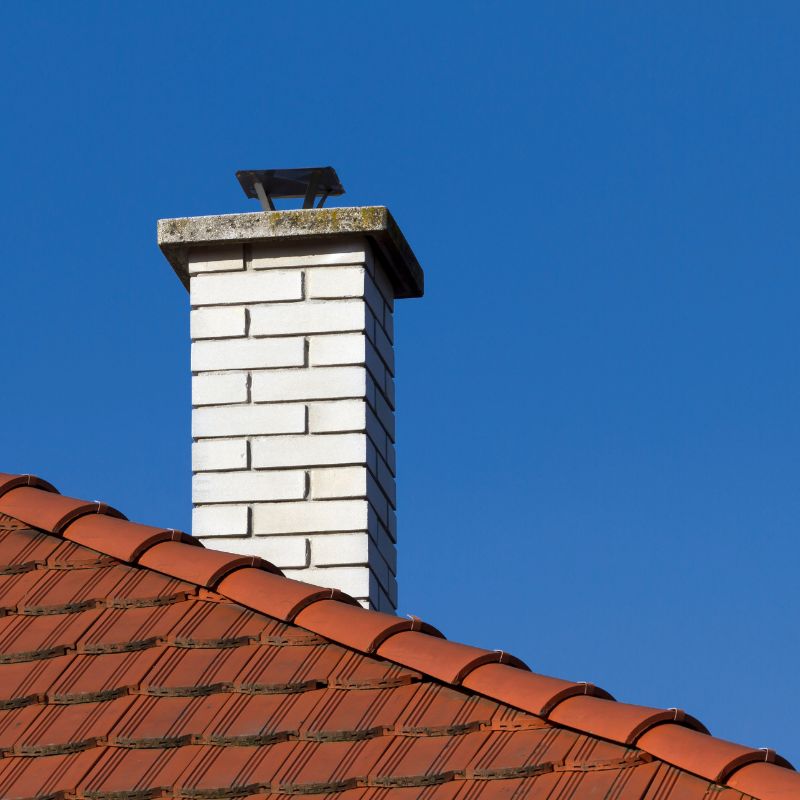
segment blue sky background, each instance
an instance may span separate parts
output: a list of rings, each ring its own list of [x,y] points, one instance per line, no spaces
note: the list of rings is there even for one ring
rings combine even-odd
[[[799,700],[800,352],[798,245],[800,14],[797,4],[472,3],[4,4],[0,16],[2,307],[2,470],[40,473],[68,494],[106,500],[139,521],[188,528],[190,515],[188,296],[155,245],[156,218],[254,210],[234,179],[235,169],[334,164],[348,191],[342,204],[388,204],[426,269],[427,297],[398,304],[400,610],[430,619],[451,638],[514,652],[538,671],[596,683],[627,702],[686,708],[724,738],[772,748],[800,763]]]

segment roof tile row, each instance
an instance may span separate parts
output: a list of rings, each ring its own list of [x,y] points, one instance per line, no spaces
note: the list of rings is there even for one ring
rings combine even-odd
[[[677,709],[662,710],[617,703],[608,693],[589,684],[575,683],[532,673],[521,661],[500,651],[490,651],[446,641],[435,628],[414,618],[406,620],[365,610],[343,593],[285,579],[275,567],[258,559],[206,550],[187,534],[131,523],[109,506],[63,497],[47,482],[34,477],[0,474],[0,512],[63,538],[63,547],[84,546],[120,561],[145,567],[169,577],[176,592],[183,581],[217,591],[191,610],[185,602],[157,609],[129,607],[115,616],[115,608],[88,607],[89,601],[136,591],[135,580],[124,574],[125,567],[93,561],[96,573],[79,596],[86,598],[87,607],[56,618],[43,613],[17,632],[14,620],[0,630],[3,652],[22,657],[25,653],[50,648],[52,657],[32,663],[8,663],[3,678],[16,680],[20,696],[36,696],[36,680],[55,666],[64,642],[81,640],[84,651],[113,660],[117,683],[125,662],[148,660],[147,640],[180,642],[180,629],[215,605],[215,595],[366,654],[373,655],[549,720],[556,725],[640,750],[676,767],[765,800],[786,800],[800,796],[800,776],[775,752],[748,748],[711,737],[701,722]],[[288,765],[277,782],[305,786],[323,773],[330,784],[341,771],[336,748],[310,750],[286,741]],[[0,554],[1,563],[39,563],[55,558],[77,569],[88,557],[53,545],[51,538],[33,534],[14,543],[15,553]],[[231,612],[215,614],[213,647],[225,642],[262,641],[264,622],[248,617]],[[421,744],[398,745],[391,756],[365,755],[373,747],[386,748],[386,740],[364,740],[364,763],[389,759],[394,777],[419,768]],[[30,597],[23,590],[24,570],[12,577],[20,584],[3,598],[25,597],[26,609],[56,606],[77,588],[49,591],[45,580]],[[202,762],[204,774],[214,775],[213,753],[190,754],[193,748],[179,748],[182,771]],[[145,773],[167,763],[162,751],[122,751],[115,759],[155,759]],[[52,775],[76,768],[69,761],[83,761],[84,752],[70,757],[54,756]],[[108,761],[92,785],[111,787]],[[138,652],[114,651],[121,639],[142,645]],[[449,758],[431,755],[436,770],[448,771]],[[103,670],[98,662],[93,667],[93,689],[101,682]],[[460,737],[456,750],[468,746],[469,736]],[[17,767],[6,767],[2,773],[9,778]],[[192,670],[179,670],[189,684]],[[414,758],[406,759],[409,749],[416,748]],[[67,686],[72,694],[81,687]],[[92,633],[82,638],[79,629]]]

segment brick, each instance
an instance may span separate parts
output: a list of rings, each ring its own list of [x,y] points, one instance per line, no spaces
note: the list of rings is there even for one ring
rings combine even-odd
[[[367,472],[366,467],[356,466],[338,467],[324,469],[313,469],[309,471],[310,481],[310,498],[317,499],[355,498],[367,496]]]
[[[221,437],[264,434],[287,434],[304,432],[306,424],[305,406],[294,404],[272,404],[261,406],[248,405],[242,406],[203,407],[194,409],[192,413],[192,434],[194,438]]]
[[[375,273],[374,277],[377,288],[381,293],[388,307],[393,311],[394,303],[394,291],[391,282],[382,266],[376,265]]]
[[[365,263],[369,255],[367,243],[363,240],[337,244],[326,242],[299,242],[290,244],[262,243],[253,243],[251,250],[251,268],[255,270],[312,266],[356,265]]]
[[[209,307],[191,310],[190,317],[190,333],[192,340],[201,339],[231,337],[238,337],[246,335],[246,309],[242,306],[231,306],[227,307]]]
[[[309,546],[305,536],[269,536],[267,537],[255,537],[235,538],[213,542],[220,549],[231,552],[257,556],[265,559],[280,569],[290,568],[299,569],[309,566]]]
[[[383,323],[383,327],[389,341],[393,343],[394,341],[394,320],[392,310],[387,306],[384,307]]]
[[[308,408],[308,424],[310,433],[320,433],[362,431],[366,429],[366,417],[368,409],[365,400],[334,400],[309,403]]]
[[[287,271],[261,272],[246,271],[239,273],[194,276],[190,281],[190,302],[192,306],[234,304],[286,301],[302,299],[302,275],[297,269]]]
[[[386,430],[388,435],[392,441],[395,441],[395,420],[393,411],[382,394],[378,391],[375,398],[375,410],[379,420]]]
[[[283,338],[267,340],[247,339],[227,339],[198,341],[192,343],[191,354],[191,367],[193,372],[241,369],[255,369],[303,366],[305,362],[305,344],[303,338]]]
[[[248,375],[244,372],[236,373],[206,373],[192,377],[192,406],[229,404],[246,402],[248,398]]]
[[[251,310],[250,333],[254,336],[277,336],[334,332],[361,331],[365,329],[365,304],[360,300],[312,300],[301,303],[282,303],[254,306]]]
[[[252,397],[255,402],[264,402],[302,400],[310,400],[365,397],[367,390],[367,373],[363,367],[319,367],[303,370],[287,370],[259,372],[252,374]]]
[[[359,298],[364,296],[365,290],[365,282],[373,283],[363,267],[323,267],[307,270],[305,276],[306,298],[313,299]]]
[[[251,445],[252,467],[259,469],[265,469],[285,467],[305,467],[334,464],[364,464],[367,458],[367,437],[361,433],[339,434],[272,436],[252,439]]]
[[[316,567],[323,566],[368,565],[370,557],[371,542],[368,533],[364,532],[326,534],[309,537],[311,558],[311,565]]]
[[[309,568],[302,570],[285,570],[286,577],[325,587],[340,589],[354,598],[370,598],[372,589],[375,595],[378,589],[378,583],[375,577],[365,567],[353,567],[344,566],[338,567]]]
[[[349,531],[366,530],[368,522],[368,505],[366,500],[328,500],[322,501],[287,502],[283,503],[257,504],[252,507],[252,522],[254,534],[318,533],[332,531]],[[305,580],[312,581],[308,576]]]
[[[247,505],[223,505],[219,506],[195,506],[192,511],[192,534],[199,537],[215,537],[247,535],[249,525],[249,514]]]
[[[345,334],[319,335],[310,336],[308,340],[309,364],[313,366],[348,365],[364,364],[367,343],[364,334],[358,333]]]
[[[364,287],[364,299],[378,320],[382,321],[384,312],[385,302],[372,277],[366,276]]]
[[[384,331],[382,325],[375,325],[375,334],[374,339],[375,345],[381,357],[392,375],[394,374],[395,367],[394,352],[392,344],[389,340]]]
[[[218,472],[198,473],[193,476],[193,485],[192,496],[195,503],[235,502],[287,500],[297,500],[304,497],[306,488],[305,472],[301,470],[259,472],[248,471],[236,472]]]
[[[247,441],[243,439],[210,439],[192,443],[192,468],[194,472],[219,470],[242,469],[247,468]]]
[[[215,247],[195,248],[190,251],[188,257],[188,271],[190,275],[205,272],[244,270],[243,246],[239,244],[228,245]]]

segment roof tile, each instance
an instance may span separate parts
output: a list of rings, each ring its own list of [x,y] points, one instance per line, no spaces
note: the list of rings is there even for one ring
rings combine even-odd
[[[272,565],[260,558],[196,547],[181,541],[166,541],[152,545],[137,560],[142,566],[184,579],[209,588],[214,588],[226,576],[239,569],[250,567],[269,572],[279,573]]]
[[[103,503],[95,502],[88,502],[67,497],[42,489],[24,486],[12,489],[0,497],[0,512],[10,515],[28,524],[59,535],[69,523],[81,516],[89,514],[103,514],[115,517],[123,517],[121,513]]]
[[[87,515],[79,518],[68,525],[63,532],[64,538],[105,553],[122,561],[133,563],[147,549],[160,542],[177,541],[202,547],[201,541],[179,531],[143,525],[106,515]]]
[[[317,600],[334,599],[347,603],[358,605],[356,601],[338,590],[324,588],[277,576],[256,568],[245,568],[237,570],[224,578],[216,589],[223,595],[266,614],[288,622],[292,621],[301,610]]]
[[[679,725],[666,723],[653,728],[642,735],[636,744],[651,754],[685,770],[701,776],[717,783],[723,783],[732,772],[750,763],[769,761],[787,766],[788,762],[771,752],[747,747],[710,736]]]
[[[565,700],[554,708],[549,716],[550,720],[559,724],[597,735],[618,742],[634,744],[639,736],[654,726],[667,722],[674,722],[707,734],[707,729],[697,720],[679,709],[664,710],[616,702],[611,700],[587,696],[575,696]]]
[[[262,800],[299,794],[347,800],[441,800],[452,798],[547,797],[551,800],[613,796],[619,800],[744,800],[740,791],[714,783],[723,779],[763,800],[783,800],[797,796],[798,777],[775,754],[732,745],[685,727],[700,724],[681,713],[615,703],[599,688],[529,673],[521,662],[508,655],[450,642],[424,623],[363,610],[348,596],[282,578],[261,561],[242,567],[241,556],[205,551],[181,534],[101,516],[68,516],[99,508],[17,482],[5,493],[39,519],[62,533],[64,539],[33,531],[0,510],[0,589],[0,796],[7,800],[67,794],[103,800],[161,795],[245,797]]]
[[[365,653],[373,653],[389,637],[402,631],[418,631],[440,638],[445,638],[437,629],[415,618],[403,618],[379,612],[369,611],[357,606],[345,606],[341,602],[332,600],[320,600],[306,607],[294,619],[296,624]]]
[[[23,486],[28,486],[37,488],[58,494],[58,490],[48,482],[33,475],[23,475],[0,473],[0,496],[15,488]]]
[[[569,697],[580,695],[588,695],[613,699],[610,694],[599,688],[587,683],[577,683],[518,669],[507,664],[491,663],[477,667],[464,678],[462,685],[466,688],[497,699],[540,716],[545,716],[559,703]]]
[[[764,800],[796,800],[800,795],[800,773],[769,763],[761,762],[746,765],[735,771],[730,777],[728,781],[731,787]]]
[[[527,666],[518,659],[500,651],[490,651],[433,637],[421,632],[408,631],[394,634],[384,641],[377,650],[378,655],[418,670],[446,682],[458,684],[473,670],[484,664],[495,662],[511,664],[521,669],[528,670]]]

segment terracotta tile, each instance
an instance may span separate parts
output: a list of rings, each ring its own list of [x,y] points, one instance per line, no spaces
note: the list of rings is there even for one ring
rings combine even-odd
[[[546,716],[553,707],[568,697],[586,694],[612,699],[608,693],[590,684],[576,683],[531,672],[524,671],[508,665],[495,663],[480,666],[468,674],[462,683],[465,688],[488,695],[522,709],[541,716]]]
[[[632,744],[645,732],[659,723],[674,722],[707,734],[707,729],[697,720],[678,709],[665,710],[620,703],[595,697],[583,696],[576,696],[567,699],[555,707],[549,716],[550,720],[558,724],[573,728],[626,744]]]
[[[104,740],[115,723],[126,711],[133,701],[133,697],[126,696],[101,702],[59,705],[48,705],[37,709],[38,715],[16,739],[15,746],[17,751],[33,748],[49,747],[79,743],[93,739]]]
[[[729,786],[742,792],[756,796],[762,800],[796,800],[800,795],[800,773],[770,763],[754,763],[742,767],[734,772],[728,780]]]
[[[163,654],[162,648],[155,647],[127,652],[118,652],[99,654],[76,654],[56,661],[61,661],[63,665],[45,690],[51,701],[58,702],[68,699],[91,695],[106,696],[127,688],[135,689],[143,682],[144,677]]]
[[[262,645],[245,645],[238,647],[212,648],[176,648],[166,647],[152,667],[141,679],[142,688],[154,691],[164,692],[236,682],[247,664],[261,649]]]
[[[267,562],[254,556],[244,556],[240,554],[231,554],[189,545],[179,541],[169,541],[156,544],[144,551],[137,561],[140,565],[210,588],[215,588],[221,579],[238,569],[253,568],[275,572],[275,568]]]
[[[722,740],[673,724],[662,724],[644,733],[637,742],[636,746],[669,763],[718,783],[723,783],[728,775],[747,764],[761,761],[781,759],[773,754]]]
[[[354,779],[371,774],[392,740],[382,737],[360,741],[322,742],[297,742],[276,770],[268,756],[259,758],[247,774],[248,778],[259,781],[271,774],[271,782],[289,791],[294,787],[305,787],[316,784],[333,784],[352,781],[355,787]]]
[[[220,593],[243,605],[284,621],[292,621],[299,612],[308,605],[318,600],[333,599],[357,605],[357,602],[338,590],[327,589],[277,576],[260,569],[244,568],[236,571],[224,578],[217,588]]]
[[[40,705],[28,705],[23,707],[6,710],[0,710],[0,753],[11,750],[19,738],[42,714],[43,710]]]
[[[32,570],[13,574],[0,574],[0,609],[15,609],[34,588],[37,584],[47,576],[43,570]]]
[[[199,746],[186,746],[163,749],[138,749],[106,748],[99,757],[83,780],[78,783],[78,790],[86,794],[93,793],[103,794],[131,792],[146,792],[161,789],[171,795],[179,776],[193,760],[202,756],[204,750]]]
[[[38,562],[42,563],[60,546],[60,541],[54,537],[42,532],[26,529],[24,530],[11,530],[0,533],[0,566],[22,565]]]
[[[525,664],[511,655],[497,651],[490,651],[433,637],[417,632],[401,632],[390,637],[376,650],[380,656],[400,663],[447,682],[457,684],[473,670],[482,665],[493,662],[503,662],[527,671]]]
[[[70,663],[74,655],[66,655],[58,657],[29,662],[7,663],[0,663],[0,703],[8,704],[12,700],[43,695],[49,690],[55,680],[60,676]]]
[[[400,618],[392,615],[367,610],[332,600],[324,600],[315,602],[299,612],[294,621],[298,625],[320,634],[332,640],[367,653],[373,653],[389,636],[402,631],[419,631],[435,637],[443,638],[441,633],[432,626],[417,619]]]
[[[315,704],[303,719],[299,720],[299,730],[304,735],[314,736],[323,732],[331,732],[366,731],[385,728],[390,729],[402,724],[404,711],[420,688],[420,684],[408,685],[390,688],[351,690],[325,689],[314,693]]]
[[[642,800],[709,800],[744,800],[739,792],[732,789],[722,789],[718,784],[711,782],[707,779],[688,773],[663,762],[656,761],[656,772]]]
[[[337,685],[348,688],[376,688],[399,685],[421,681],[424,677],[418,672],[387,660],[367,657],[353,651],[347,650],[332,644],[325,649],[330,653],[338,653],[339,655],[328,677],[329,681]]]
[[[110,516],[123,517],[118,511],[102,503],[90,502],[67,497],[40,489],[27,487],[13,489],[0,497],[0,511],[34,526],[57,534],[72,521],[86,514],[106,514]]]
[[[189,602],[187,612],[175,625],[169,634],[173,640],[191,640],[201,642],[212,642],[216,640],[227,640],[242,637],[258,637],[263,633],[269,634],[277,633],[279,625],[250,610],[235,604],[201,600]]]
[[[81,517],[72,522],[64,529],[63,536],[67,539],[126,562],[134,562],[145,550],[160,542],[177,541],[192,545],[201,546],[200,541],[184,533],[170,529],[163,529],[139,524],[109,516],[96,514]]]
[[[18,800],[42,796],[50,796],[76,785],[91,766],[98,755],[98,750],[87,750],[76,754],[44,756],[35,758],[23,757],[14,757],[0,760],[0,796],[5,800]]]
[[[168,696],[137,696],[128,708],[125,714],[109,727],[108,734],[114,740],[124,742],[132,740],[173,740],[191,736],[200,736],[228,699],[230,695],[220,694],[192,697]],[[170,746],[165,742],[164,747]]]
[[[13,615],[0,618],[0,652],[29,661],[37,660],[43,656],[45,651],[50,651],[52,655],[58,654],[56,650],[73,648],[78,640],[104,612],[98,609],[90,609],[79,613],[71,614],[32,616]]]
[[[397,736],[387,740],[389,744],[379,761],[370,768],[369,772],[371,781],[378,781],[390,779],[439,776],[452,772],[464,772],[493,737],[499,735],[490,731],[479,731],[456,736]],[[513,734],[502,734],[508,736]]]
[[[47,570],[37,583],[19,602],[20,606],[31,609],[57,607],[78,604],[94,599],[104,603],[107,597],[111,596],[117,584],[121,582],[126,575],[126,568],[120,565],[110,565],[89,569],[61,570]]]
[[[562,763],[574,748],[580,737],[576,733],[555,728],[542,728],[544,729],[487,733],[486,745],[466,767],[468,776],[480,776],[488,772],[544,763]]]
[[[32,475],[17,475],[4,473],[0,473],[0,496],[15,488],[26,486],[32,487],[55,493],[58,493],[57,489],[50,483],[42,479]]]

